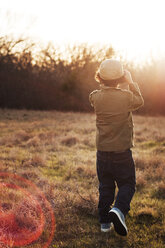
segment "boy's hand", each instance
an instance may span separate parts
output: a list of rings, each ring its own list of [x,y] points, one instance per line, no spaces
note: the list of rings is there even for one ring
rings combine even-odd
[[[125,81],[129,84],[133,84],[133,82],[131,74],[128,70],[124,70],[124,75]]]

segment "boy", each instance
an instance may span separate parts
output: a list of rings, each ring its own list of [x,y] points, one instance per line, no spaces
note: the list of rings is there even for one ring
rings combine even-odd
[[[125,217],[130,209],[130,203],[135,191],[135,186],[136,182],[135,177],[135,168],[134,161],[132,157],[132,152],[130,148],[133,147],[133,124],[131,111],[133,111],[141,107],[144,103],[144,102],[137,84],[133,82],[131,75],[127,70],[124,70],[122,65],[119,61],[112,59],[106,59],[101,64],[95,78],[100,84],[100,90],[96,90],[89,94],[89,99],[91,104],[94,108],[96,115],[96,136],[97,158],[97,174],[99,182],[99,201],[98,205],[99,221],[101,224],[101,232],[109,232],[113,222],[115,231],[120,235],[125,236],[127,235],[127,228],[125,222]],[[129,87],[129,90],[117,88],[118,84],[126,83]],[[114,201],[116,183],[118,187],[118,192],[114,206],[115,207],[110,208]]]

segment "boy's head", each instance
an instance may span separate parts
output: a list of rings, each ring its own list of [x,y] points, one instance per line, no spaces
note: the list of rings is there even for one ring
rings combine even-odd
[[[122,65],[118,60],[110,59],[106,59],[101,63],[99,68],[97,72],[96,73],[95,77],[96,81],[107,86],[109,86],[116,87],[118,84],[123,82],[124,80],[124,70]]]

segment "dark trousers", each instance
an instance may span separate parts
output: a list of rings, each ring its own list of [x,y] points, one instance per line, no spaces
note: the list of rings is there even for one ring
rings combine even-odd
[[[136,179],[135,178],[135,168],[134,161],[132,157],[132,152],[129,148],[127,151],[120,153],[97,151],[97,174],[99,182],[99,201],[98,205],[99,219],[100,223],[108,223],[109,221],[108,213],[111,208],[114,201],[116,184],[118,187],[118,191],[114,206],[121,210],[124,215],[126,215],[130,209],[130,203],[135,192]]]

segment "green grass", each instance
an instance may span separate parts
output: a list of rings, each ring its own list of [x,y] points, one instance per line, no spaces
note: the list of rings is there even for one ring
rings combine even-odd
[[[149,148],[161,147],[165,147],[165,142],[160,142],[152,140],[147,141],[143,142],[139,145],[141,145],[141,147],[145,149],[146,147],[146,149]]]
[[[38,186],[52,205],[56,221],[56,228],[50,248],[94,248],[98,247],[103,248],[142,248],[146,247],[159,248],[165,248],[165,184],[164,180],[165,166],[164,160],[165,144],[165,134],[164,130],[165,122],[165,117],[150,117],[134,116],[135,128],[135,146],[132,150],[136,165],[137,177],[137,189],[131,204],[131,210],[126,219],[129,232],[127,237],[120,237],[113,229],[111,233],[106,234],[100,232],[100,226],[98,222],[97,206],[98,200],[98,182],[96,174],[95,126],[95,118],[94,114],[82,113],[65,113],[53,111],[0,110],[0,125],[1,129],[0,140],[0,165],[1,171],[15,173],[30,180]],[[41,248],[49,235],[49,227],[47,227],[39,239],[25,247],[34,248]],[[11,195],[9,191],[5,198],[4,194],[0,194],[0,203],[13,203],[13,208],[17,205],[18,197],[10,198]],[[30,192],[35,195],[35,191],[31,187]]]

